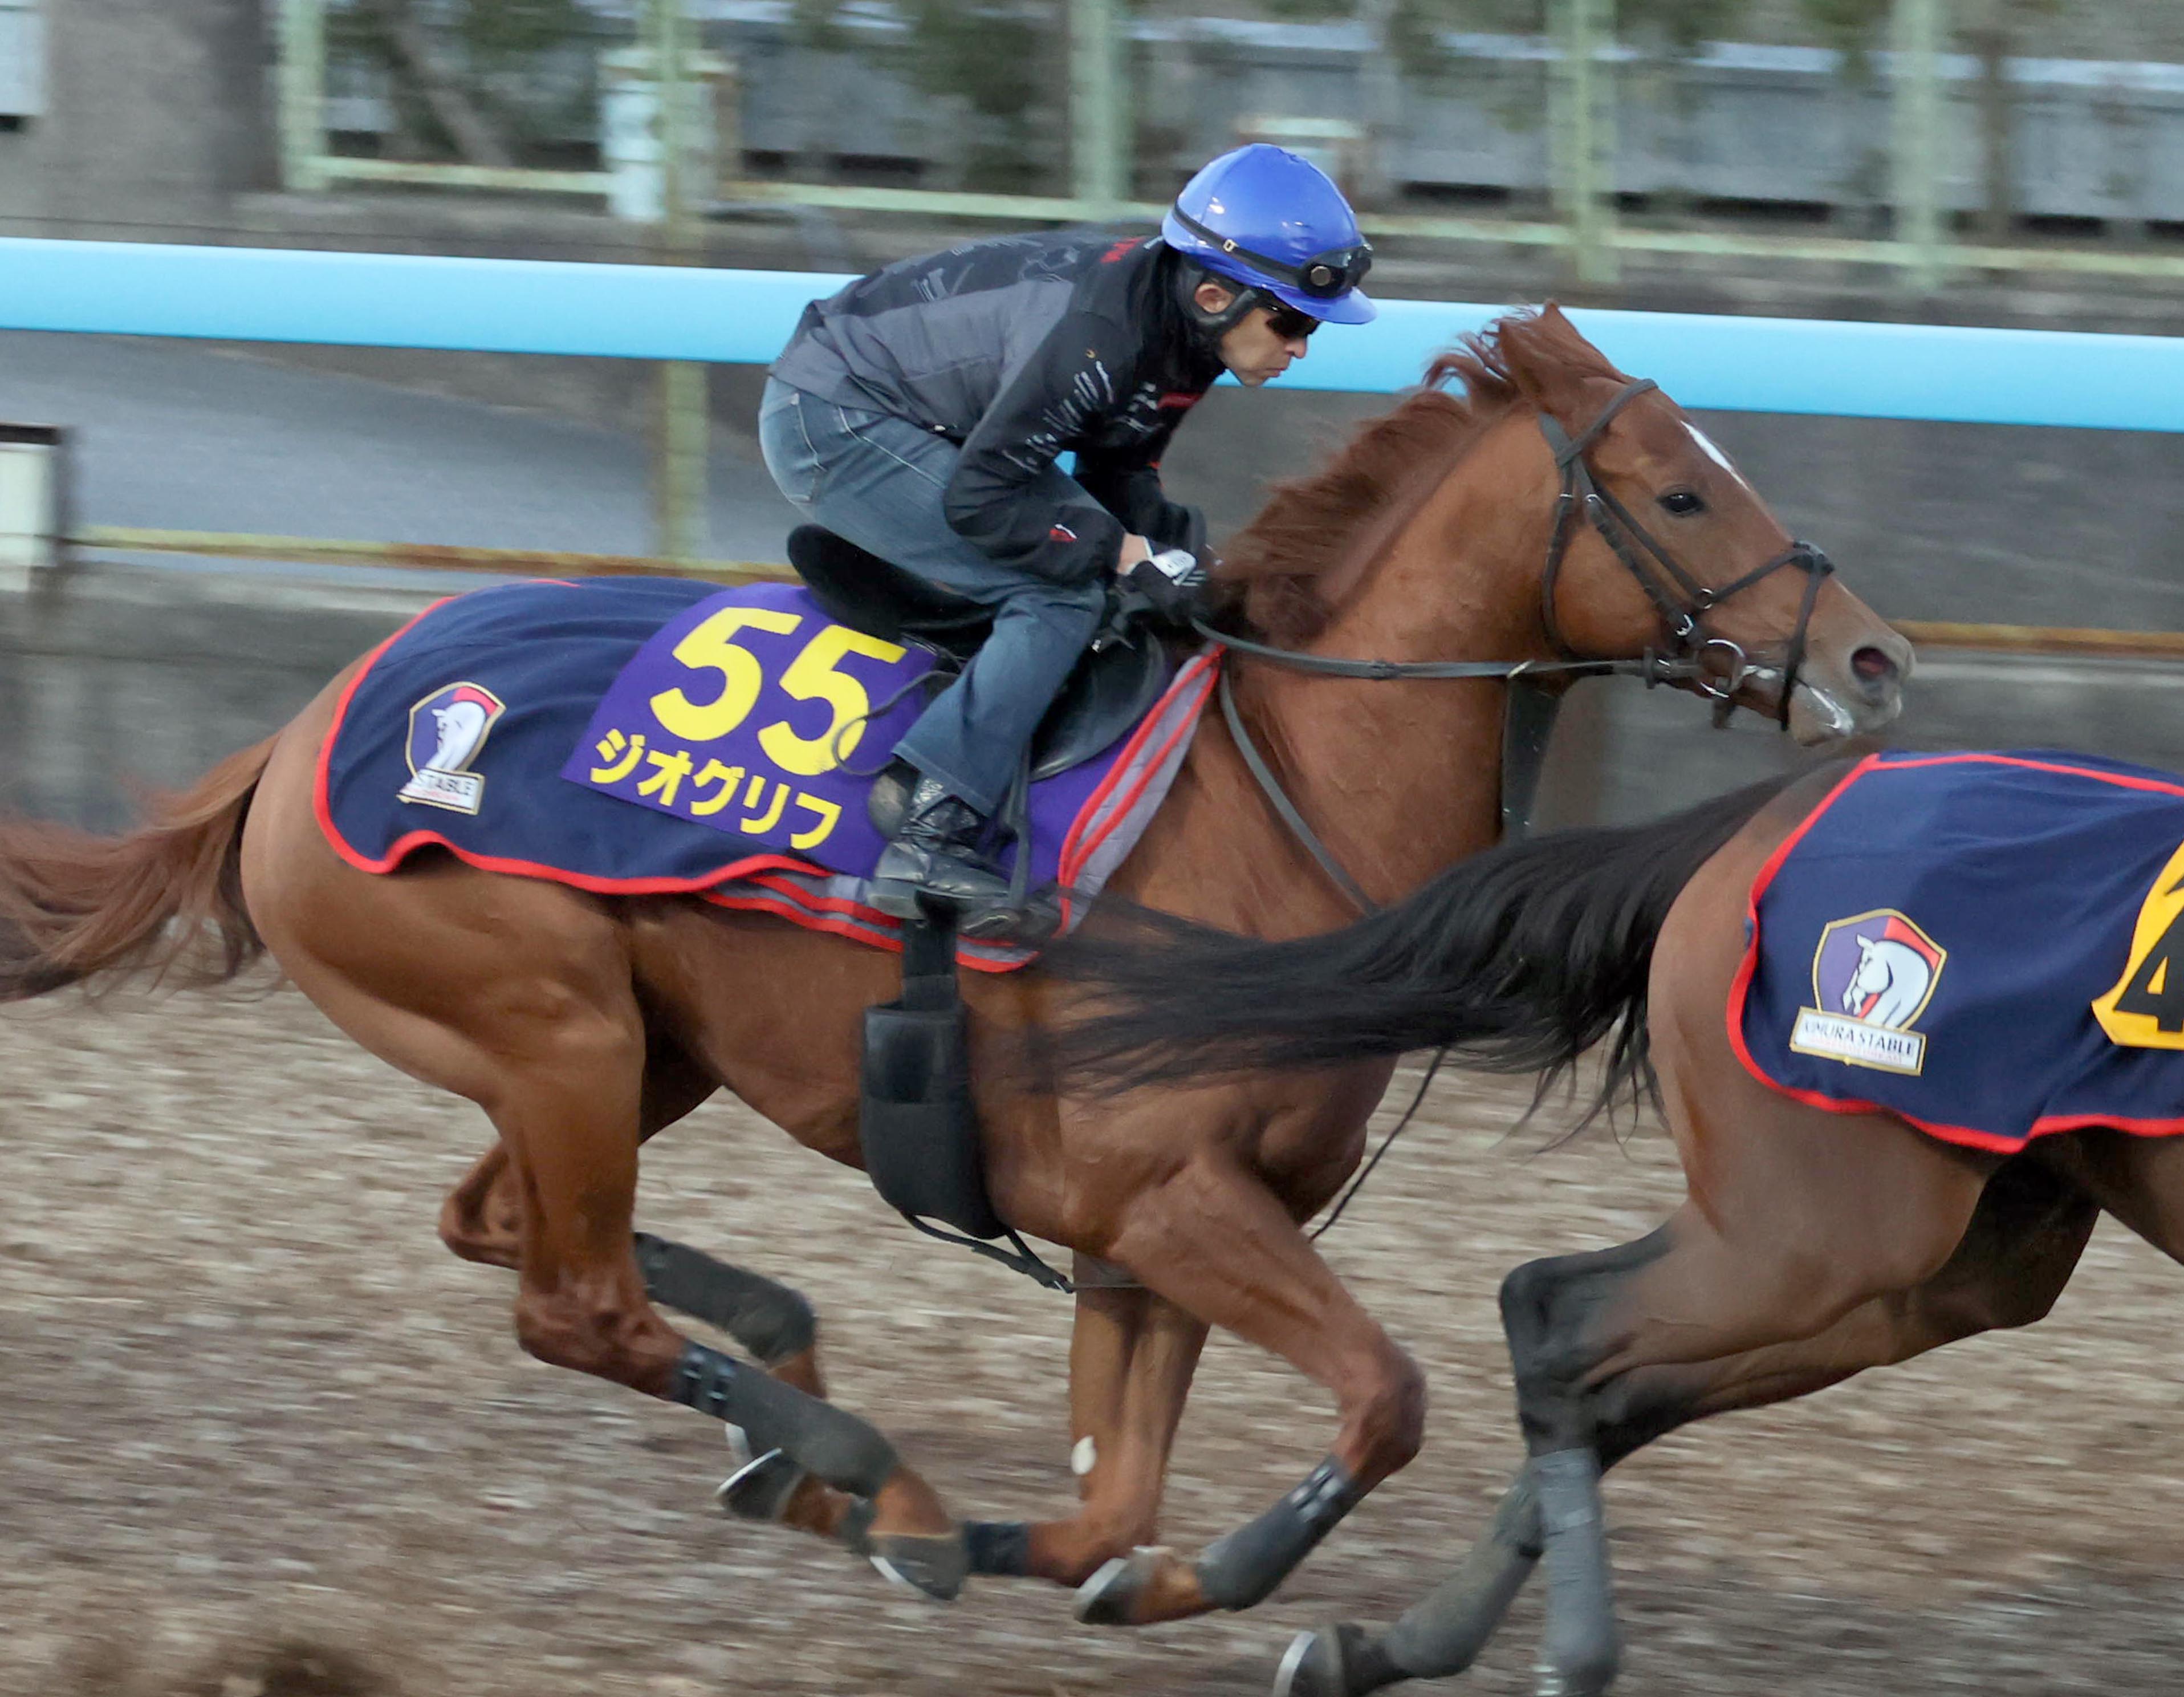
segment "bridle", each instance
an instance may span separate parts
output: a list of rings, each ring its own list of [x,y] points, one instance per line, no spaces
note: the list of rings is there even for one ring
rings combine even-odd
[[[1624,407],[1659,387],[1643,378],[1630,382],[1574,438],[1543,410],[1538,417],[1563,480],[1541,589],[1541,624],[1561,658],[1513,661],[1407,661],[1324,656],[1283,649],[1240,637],[1194,619],[1199,634],[1238,653],[1311,674],[1367,679],[1498,679],[1517,684],[1536,678],[1619,674],[1641,677],[1648,686],[1688,682],[1714,703],[1716,724],[1725,723],[1746,684],[1778,674],[1775,667],[1755,666],[1741,645],[1707,632],[1704,615],[1780,570],[1794,567],[1808,572],[1807,586],[1780,672],[1777,723],[1786,728],[1821,583],[1836,567],[1821,550],[1802,541],[1727,585],[1700,583],[1594,475],[1585,455]],[[1580,507],[1608,547],[1629,570],[1661,617],[1669,645],[1632,660],[1585,656],[1563,638],[1554,610],[1557,585]],[[1330,879],[1362,913],[1374,911],[1375,905],[1323,843],[1284,791],[1240,719],[1224,666],[1217,690],[1227,728],[1271,807]],[[1504,822],[1507,835],[1522,835],[1524,808],[1510,805],[1513,787],[1529,795],[1552,723],[1552,697],[1535,697],[1520,713],[1515,689],[1505,723]]]
[[[1645,378],[1628,383],[1584,432],[1573,438],[1544,411],[1538,418],[1563,480],[1542,584],[1542,622],[1550,639],[1566,657],[1581,657],[1563,635],[1555,614],[1556,588],[1579,509],[1638,583],[1663,621],[1674,659],[1697,662],[1699,669],[1690,676],[1697,690],[1717,702],[1718,723],[1726,720],[1736,695],[1752,678],[1775,675],[1776,668],[1755,667],[1741,645],[1705,631],[1704,615],[1782,569],[1795,567],[1808,574],[1806,588],[1780,672],[1776,721],[1786,730],[1797,676],[1806,654],[1808,631],[1822,583],[1836,568],[1823,550],[1801,539],[1772,559],[1725,585],[1703,585],[1641,523],[1618,497],[1597,482],[1585,455],[1624,407],[1659,387]],[[1718,679],[1704,661],[1716,653],[1727,662]]]

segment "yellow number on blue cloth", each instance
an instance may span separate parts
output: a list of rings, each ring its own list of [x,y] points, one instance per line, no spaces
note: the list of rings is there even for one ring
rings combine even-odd
[[[905,656],[904,647],[832,623],[812,638],[781,675],[779,686],[795,699],[824,701],[833,707],[833,717],[827,729],[816,738],[800,738],[783,722],[761,728],[757,739],[764,752],[782,770],[800,776],[815,776],[834,769],[855,750],[864,734],[872,701],[866,689],[855,678],[833,668],[847,656],[855,654],[892,663]]]
[[[2091,1005],[2095,1016],[2113,1043],[2126,1047],[2184,1050],[2184,847],[2178,848],[2153,883],[2137,916],[2127,963],[2116,985]]]
[[[716,670],[723,675],[720,694],[711,702],[694,703],[680,687],[654,695],[649,705],[660,726],[679,739],[693,742],[708,742],[727,735],[739,727],[755,704],[765,680],[758,659],[732,640],[736,633],[747,628],[782,634],[795,633],[804,621],[801,614],[766,608],[731,606],[710,616],[689,632],[672,650],[674,658],[693,670]]]

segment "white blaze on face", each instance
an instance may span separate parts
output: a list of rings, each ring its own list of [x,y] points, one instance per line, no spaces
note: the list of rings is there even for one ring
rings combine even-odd
[[[428,767],[439,771],[458,771],[474,749],[484,728],[487,715],[482,704],[466,701],[432,710],[437,728],[438,743]]]
[[[1713,461],[1748,490],[1752,486],[1723,450],[1699,427],[1686,421],[1686,427],[1696,444]]]

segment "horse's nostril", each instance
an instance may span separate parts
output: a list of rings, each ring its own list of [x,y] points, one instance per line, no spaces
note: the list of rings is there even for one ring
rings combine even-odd
[[[1868,645],[1860,648],[1852,656],[1851,665],[1854,675],[1863,683],[1872,684],[1882,684],[1896,678],[1899,671],[1897,662],[1882,650],[1875,646]]]

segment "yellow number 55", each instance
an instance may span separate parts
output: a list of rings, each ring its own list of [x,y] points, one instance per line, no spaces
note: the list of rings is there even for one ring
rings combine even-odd
[[[816,776],[831,770],[854,751],[863,736],[871,705],[868,691],[856,678],[833,668],[851,653],[890,662],[902,659],[905,649],[840,625],[829,624],[808,643],[782,675],[779,686],[796,699],[824,701],[833,708],[833,717],[826,730],[815,739],[799,738],[784,722],[766,726],[757,738],[766,756],[782,770],[800,776]]]
[[[649,705],[660,724],[674,736],[689,742],[710,741],[730,734],[741,724],[755,706],[765,678],[757,659],[732,640],[737,633],[747,628],[781,634],[794,634],[803,622],[803,615],[766,608],[729,607],[710,616],[689,632],[673,649],[673,658],[692,670],[716,670],[723,676],[720,694],[710,702],[694,703],[680,687],[653,696]]]
[[[890,662],[902,659],[905,648],[830,622],[805,645],[780,676],[779,687],[799,701],[824,701],[833,710],[830,724],[817,738],[800,738],[785,722],[766,725],[757,735],[763,751],[781,769],[796,776],[815,776],[835,768],[861,740],[871,699],[862,683],[834,667],[851,653]],[[722,680],[719,695],[709,702],[694,702],[680,687],[655,695],[649,705],[661,727],[680,740],[701,744],[727,735],[744,723],[757,701],[766,678],[759,660],[733,640],[745,628],[786,635],[800,628],[803,615],[767,608],[728,607],[705,620],[675,645],[673,658],[693,670],[717,670]]]

